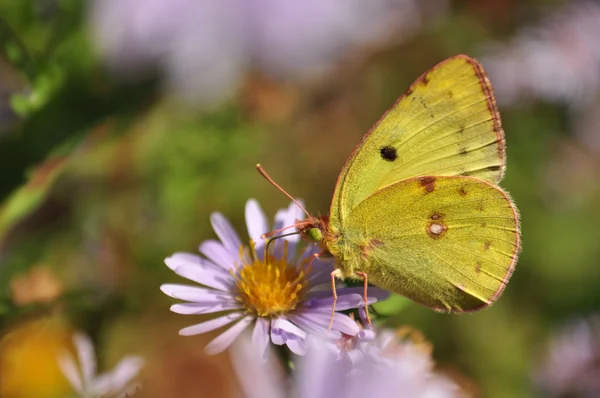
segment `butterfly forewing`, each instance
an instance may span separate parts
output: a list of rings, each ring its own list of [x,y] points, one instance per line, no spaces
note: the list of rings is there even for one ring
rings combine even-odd
[[[347,161],[339,176],[330,211],[332,222],[338,226],[366,198],[380,188],[411,177],[428,175],[449,176],[463,175],[476,177],[495,184],[503,177],[505,165],[504,137],[491,86],[480,64],[466,56],[460,55],[442,62],[421,76],[364,137]]]

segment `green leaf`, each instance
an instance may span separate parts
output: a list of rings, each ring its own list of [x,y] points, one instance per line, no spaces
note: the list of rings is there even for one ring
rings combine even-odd
[[[54,155],[35,168],[30,175],[27,183],[23,186],[12,193],[0,207],[0,243],[4,239],[7,233],[17,224],[41,205],[48,195],[52,186],[67,164],[68,157],[63,155]]]
[[[374,309],[376,310],[377,314],[384,316],[390,316],[395,315],[401,312],[407,305],[410,301],[406,298],[400,295],[396,294],[392,294],[388,299],[383,301],[379,301],[373,304]]]

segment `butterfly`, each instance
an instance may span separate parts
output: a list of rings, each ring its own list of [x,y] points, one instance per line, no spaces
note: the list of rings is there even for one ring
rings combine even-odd
[[[520,250],[520,228],[519,213],[508,193],[498,186],[504,175],[506,167],[505,138],[492,87],[480,63],[466,55],[458,55],[443,61],[419,77],[358,143],[340,172],[334,191],[329,216],[311,217],[294,225],[303,236],[321,245],[325,253],[337,259],[333,277],[364,279],[365,291],[368,283],[392,291],[440,312],[471,312],[487,307],[499,298],[513,273]]]

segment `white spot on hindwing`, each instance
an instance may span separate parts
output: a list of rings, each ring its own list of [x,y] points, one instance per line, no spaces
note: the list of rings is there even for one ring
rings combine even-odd
[[[448,228],[444,221],[444,215],[438,212],[434,212],[430,217],[431,221],[426,225],[426,231],[429,236],[434,239],[438,239],[442,237],[446,232]]]
[[[430,226],[430,230],[432,234],[438,235],[442,233],[444,229],[444,228],[441,224],[433,223]]]

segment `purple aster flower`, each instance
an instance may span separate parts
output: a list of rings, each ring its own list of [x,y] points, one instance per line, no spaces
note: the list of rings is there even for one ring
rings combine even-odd
[[[73,340],[77,355],[77,360],[68,352],[62,353],[58,359],[61,370],[79,397],[86,398],[115,397],[124,398],[134,393],[139,387],[132,381],[138,374],[145,362],[141,357],[131,356],[123,358],[112,371],[97,375],[95,350],[89,337],[81,333],[74,333]]]
[[[480,58],[489,74],[499,101],[506,104],[516,103],[525,98],[535,98],[567,104],[573,107],[581,107],[596,100],[598,90],[600,86],[600,42],[598,38],[600,34],[600,5],[592,1],[569,2],[558,10],[550,14],[537,26],[531,26],[521,30],[510,44],[497,44],[490,48],[486,55]]]
[[[134,78],[146,67],[165,71],[168,89],[184,99],[209,107],[233,94],[243,80],[246,70],[257,69],[281,79],[306,80],[325,73],[358,48],[405,40],[416,33],[426,21],[434,19],[429,15],[447,11],[449,0],[431,0],[427,2],[412,0],[309,0],[300,2],[292,0],[94,0],[90,2],[91,29],[99,51],[113,70]]]
[[[449,378],[435,371],[431,357],[431,347],[427,342],[408,339],[391,330],[378,331],[376,338],[360,343],[363,354],[350,362],[339,356],[339,352],[330,341],[311,337],[305,357],[297,358],[295,371],[290,374],[291,383],[281,378],[277,368],[277,361],[259,362],[250,339],[240,339],[232,351],[232,363],[243,390],[245,398],[283,398],[287,397],[302,398],[363,398],[369,396],[381,398],[434,398],[450,398],[464,396],[458,386]]]
[[[365,307],[360,307],[358,310],[360,318],[360,322],[356,322],[360,329],[359,333],[354,336],[343,334],[338,338],[333,340],[337,350],[339,350],[338,357],[341,360],[348,360],[352,362],[356,362],[363,358],[364,354],[374,345],[370,343],[376,338],[375,332],[369,324],[366,317]]]
[[[536,384],[545,397],[600,397],[600,338],[600,316],[596,315],[586,319],[579,319],[563,327],[551,338],[546,355],[535,371],[533,376]]]
[[[318,249],[313,245],[307,246],[299,257],[295,256],[299,235],[282,237],[271,243],[266,254],[266,241],[260,237],[270,230],[267,219],[255,200],[249,200],[246,205],[246,222],[250,239],[249,246],[243,245],[238,235],[222,214],[214,213],[211,217],[212,226],[220,240],[207,240],[198,247],[203,256],[185,253],[177,253],[165,259],[166,265],[179,275],[204,286],[193,286],[177,284],[163,284],[160,289],[167,295],[188,302],[172,305],[171,311],[182,314],[200,314],[223,313],[210,320],[180,330],[181,335],[194,335],[208,332],[229,325],[227,329],[205,347],[206,353],[215,354],[227,349],[244,330],[253,324],[252,340],[266,358],[270,340],[277,345],[287,345],[292,352],[303,356],[306,349],[306,339],[309,334],[326,333],[330,323],[333,300],[330,282],[330,274],[333,270],[333,262],[329,259],[320,259],[311,263],[312,256]],[[364,304],[360,288],[348,288],[343,286],[337,289],[338,299],[335,310],[341,311],[359,307]],[[361,330],[350,316],[335,312],[331,329],[334,335],[356,335]],[[296,205],[292,204],[287,208],[276,213],[274,229],[293,224],[304,216]],[[374,288],[369,292],[369,304],[387,295],[384,291]]]

